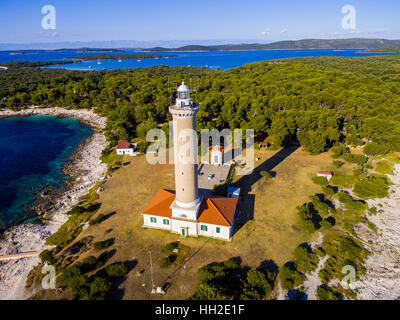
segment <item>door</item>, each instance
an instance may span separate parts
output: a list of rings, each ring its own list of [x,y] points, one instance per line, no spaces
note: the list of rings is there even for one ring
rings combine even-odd
[[[186,236],[186,231],[183,227],[181,230],[181,232],[182,236]]]
[[[214,159],[214,163],[219,163],[218,158],[218,156],[215,156]]]

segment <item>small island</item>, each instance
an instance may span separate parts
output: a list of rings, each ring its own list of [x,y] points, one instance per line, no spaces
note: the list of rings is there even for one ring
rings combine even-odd
[[[70,57],[67,59],[88,60],[108,60],[127,59],[136,59],[157,58],[174,57],[177,55],[172,55],[152,54],[98,54],[100,55],[86,56],[78,56]]]
[[[384,48],[380,48],[370,49],[365,52],[374,53],[400,53],[400,47],[386,47]]]

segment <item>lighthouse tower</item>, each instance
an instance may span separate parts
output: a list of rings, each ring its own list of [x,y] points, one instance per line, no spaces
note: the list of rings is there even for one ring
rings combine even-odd
[[[177,96],[176,103],[169,108],[173,118],[173,138],[174,152],[175,174],[175,184],[176,194],[175,199],[171,205],[172,213],[172,217],[181,218],[192,220],[197,220],[200,204],[202,200],[198,193],[197,152],[196,115],[199,109],[192,101],[190,97],[190,89],[182,82],[177,91]]]

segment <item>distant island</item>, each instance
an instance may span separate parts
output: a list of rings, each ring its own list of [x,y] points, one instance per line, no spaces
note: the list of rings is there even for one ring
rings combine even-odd
[[[274,50],[319,49],[372,49],[388,47],[400,47],[400,40],[373,39],[357,38],[350,39],[309,39],[289,41],[282,41],[266,44],[252,43],[254,44],[232,44],[208,46],[198,45],[191,45],[175,48],[155,47],[148,49],[143,49],[141,51],[152,52],[201,51],[224,51],[257,50]]]
[[[79,56],[69,57],[68,59],[89,60],[107,60],[126,59],[136,59],[157,58],[174,57],[177,55],[172,55],[152,54],[98,54],[100,55],[86,56]]]
[[[367,52],[374,53],[400,53],[400,47],[387,47],[383,48],[379,48],[371,49],[367,50]]]

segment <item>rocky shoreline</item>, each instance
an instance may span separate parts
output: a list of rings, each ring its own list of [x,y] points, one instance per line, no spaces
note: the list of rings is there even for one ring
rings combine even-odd
[[[369,207],[377,207],[377,214],[368,214],[368,219],[375,224],[377,231],[375,232],[359,224],[355,230],[360,238],[370,244],[370,249],[372,253],[366,261],[365,266],[367,270],[367,274],[354,283],[355,288],[358,292],[358,300],[394,300],[400,298],[400,165],[396,164],[394,168],[394,174],[388,176],[394,184],[390,188],[388,197],[380,199],[367,200]]]
[[[45,241],[48,236],[57,231],[62,224],[68,219],[67,212],[78,203],[81,196],[85,195],[95,183],[103,179],[106,172],[106,165],[99,160],[102,150],[108,145],[102,130],[103,130],[107,120],[87,109],[72,110],[55,107],[51,108],[44,108],[33,107],[20,111],[0,110],[0,118],[18,116],[45,115],[52,115],[60,117],[72,117],[90,126],[95,130],[94,134],[83,142],[74,153],[67,167],[68,174],[73,175],[74,179],[73,185],[74,191],[67,194],[56,194],[50,195],[47,210],[41,222],[30,222],[9,228],[0,236],[0,256],[25,252],[42,250],[46,248]],[[23,299],[27,298],[30,294],[24,291],[26,278],[29,272],[39,261],[39,257],[32,257],[0,262],[0,300]]]

